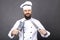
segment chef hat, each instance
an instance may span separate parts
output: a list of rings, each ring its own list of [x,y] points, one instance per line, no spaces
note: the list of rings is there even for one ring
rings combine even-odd
[[[32,2],[30,1],[26,1],[25,3],[21,4],[20,8],[23,8],[23,10],[28,9],[32,9]]]

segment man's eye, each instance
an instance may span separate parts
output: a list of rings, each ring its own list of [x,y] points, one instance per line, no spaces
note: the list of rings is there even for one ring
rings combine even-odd
[[[26,11],[25,9],[24,11]]]
[[[27,10],[30,11],[32,10]]]

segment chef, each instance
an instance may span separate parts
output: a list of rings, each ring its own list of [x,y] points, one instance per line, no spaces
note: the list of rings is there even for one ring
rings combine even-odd
[[[23,12],[24,18],[17,20],[17,21],[9,32],[8,35],[11,39],[18,35],[19,35],[19,40],[37,40],[37,30],[39,32],[41,36],[47,38],[49,35],[50,37],[50,32],[46,30],[39,20],[36,19],[30,16],[32,16],[32,2],[31,1],[27,1],[25,2],[22,4],[21,4],[20,8],[24,9],[23,10]]]

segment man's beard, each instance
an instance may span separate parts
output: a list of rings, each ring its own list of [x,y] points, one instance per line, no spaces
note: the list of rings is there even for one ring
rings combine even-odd
[[[27,20],[31,19],[31,14],[28,16],[27,17],[25,13],[24,16]]]

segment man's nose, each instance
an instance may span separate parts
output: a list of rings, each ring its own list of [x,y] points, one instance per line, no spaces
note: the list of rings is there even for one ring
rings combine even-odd
[[[26,12],[29,13],[29,11]]]

